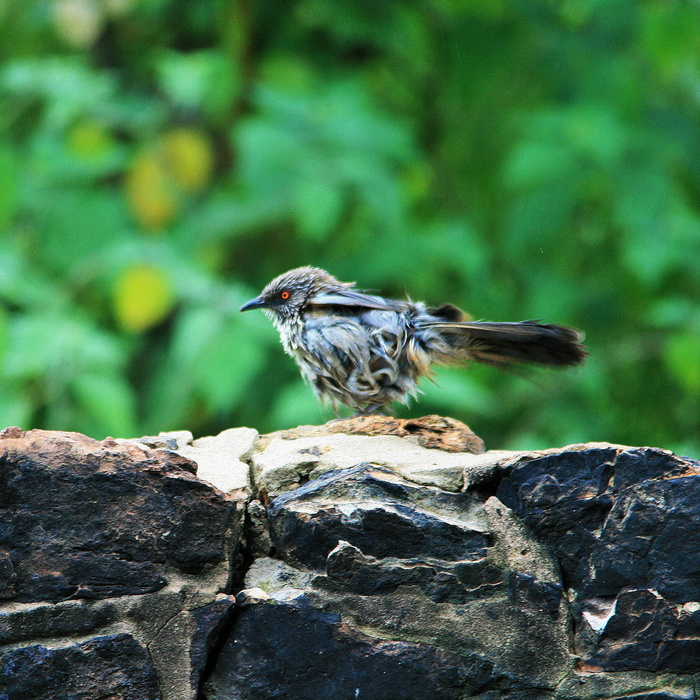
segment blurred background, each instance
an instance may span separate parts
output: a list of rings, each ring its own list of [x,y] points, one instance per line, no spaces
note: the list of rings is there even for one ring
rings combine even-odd
[[[199,436],[242,424],[266,431],[334,417],[319,408],[267,319],[259,311],[240,315],[237,309],[275,275],[306,263],[383,294],[459,305],[475,318],[495,320],[543,319],[584,329],[591,355],[583,369],[512,374],[485,367],[440,370],[418,404],[397,408],[400,416],[442,413],[465,421],[493,448],[530,449],[591,440],[657,445],[700,458],[700,2],[690,0],[268,0],[0,0],[0,424],[82,431],[94,437],[140,435],[187,428]]]

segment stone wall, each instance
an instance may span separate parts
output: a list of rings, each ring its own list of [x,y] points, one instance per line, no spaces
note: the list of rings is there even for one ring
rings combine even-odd
[[[262,436],[245,427],[195,441],[187,431],[134,440],[94,440],[78,434],[9,428],[0,433],[0,700],[113,700],[384,699],[578,700],[593,699],[676,700],[698,698],[700,671],[700,464],[659,449],[588,443],[540,452],[484,452],[481,441],[458,422],[433,416],[415,420],[354,419]]]

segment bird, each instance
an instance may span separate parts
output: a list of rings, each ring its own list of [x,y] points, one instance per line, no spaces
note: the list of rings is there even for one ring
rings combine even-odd
[[[523,363],[561,367],[580,364],[588,354],[581,332],[568,327],[531,320],[519,322],[471,321],[459,307],[446,303],[433,307],[417,301],[388,299],[356,289],[355,283],[343,283],[321,268],[303,266],[281,274],[266,285],[260,294],[243,305],[240,312],[261,308],[277,329],[284,349],[297,363],[303,376],[320,400],[338,410],[340,403],[355,410],[354,416],[385,413],[394,401],[406,403],[417,396],[419,378],[432,376],[432,365],[451,365],[474,361],[504,368]]]

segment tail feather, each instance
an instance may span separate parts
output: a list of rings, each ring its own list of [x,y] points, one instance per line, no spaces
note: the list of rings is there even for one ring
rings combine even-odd
[[[440,332],[442,338],[450,348],[450,359],[471,359],[484,363],[501,366],[506,366],[515,363],[528,363],[553,366],[564,366],[580,364],[588,354],[586,348],[582,343],[583,335],[574,329],[552,324],[544,324],[537,321],[509,322],[478,322],[442,322],[429,324],[431,328]]]

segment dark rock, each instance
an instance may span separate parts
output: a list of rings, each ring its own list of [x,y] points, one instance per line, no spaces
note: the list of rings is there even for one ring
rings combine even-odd
[[[700,469],[697,464],[660,449],[607,447],[565,450],[534,458],[524,456],[498,486],[497,496],[514,510],[543,541],[551,545],[563,569],[565,586],[577,592],[573,607],[578,652],[586,669],[618,671],[632,670],[700,672],[700,637],[693,617],[679,614],[679,605],[697,602],[700,589],[700,538],[688,535],[700,531]],[[603,600],[608,600],[612,614],[607,618],[591,611]]]
[[[589,596],[615,595],[625,586],[659,586],[669,591],[676,603],[694,599],[697,577],[699,573],[700,540],[682,537],[683,530],[700,523],[700,511],[697,507],[700,472],[694,464],[664,451],[647,448],[609,448],[563,451],[533,459],[524,458],[501,482],[497,491],[498,498],[515,511],[537,534],[554,547],[569,584]],[[666,577],[670,559],[674,559],[672,577]],[[679,558],[675,557],[679,547],[683,549]]]
[[[670,603],[656,592],[644,589],[623,591],[616,599],[614,610],[592,645],[590,639],[585,639],[586,629],[583,625],[578,630],[580,638],[579,649],[586,649],[585,663],[588,669],[616,671],[629,670],[639,670],[685,672],[696,672],[700,666],[700,638],[693,626],[692,616],[685,616],[679,611],[677,606]]]
[[[90,631],[105,627],[117,621],[119,614],[116,606],[110,601],[90,602],[75,600],[53,604],[43,603],[31,605],[13,606],[8,610],[0,609],[0,645],[17,643],[39,638],[45,639],[65,636],[71,634],[83,635]]]
[[[191,612],[195,627],[191,640],[190,656],[191,664],[190,683],[195,695],[200,685],[204,671],[210,660],[210,656],[212,649],[229,618],[235,603],[233,596],[225,596],[210,604]]]
[[[13,597],[17,591],[17,576],[9,552],[5,551],[0,551],[0,599],[5,599]]]
[[[212,676],[205,686],[204,697],[208,700],[258,699],[265,700],[275,697],[297,700],[311,698],[315,700],[338,700],[344,698],[370,698],[374,700],[393,700],[414,698],[457,699],[478,692],[491,678],[492,664],[477,655],[461,656],[430,645],[382,640],[362,633],[342,623],[338,615],[317,610],[301,597],[289,603],[252,605],[242,610],[233,633],[224,646]]]
[[[610,699],[613,700],[695,700],[696,696],[695,693],[679,695],[675,693],[670,693],[661,691],[663,692],[655,692],[621,696]]]
[[[665,478],[630,486],[619,494],[600,537],[600,544],[591,552],[591,563],[596,574],[588,583],[585,590],[595,595],[606,586],[617,585],[618,589],[626,586],[651,587],[672,602],[683,603],[697,600],[700,577],[700,538],[687,536],[700,530],[700,472],[691,475]]]
[[[137,442],[153,449],[165,449],[171,451],[176,451],[178,448],[178,442],[176,438],[168,435],[161,435],[157,436],[144,436],[138,439]]]
[[[183,446],[176,434],[147,439],[142,445],[99,442],[74,434],[9,429],[0,433],[0,645],[0,700],[169,700],[273,698],[543,700],[698,700],[692,683],[700,677],[700,464],[661,450],[592,444],[534,453],[445,454],[434,448],[455,449],[465,435],[448,420],[429,417],[415,421],[363,418],[258,438],[254,431],[239,428],[244,444],[187,438],[185,447],[207,454],[211,483],[239,485],[227,495],[195,477],[195,464],[161,447]]]
[[[97,637],[85,643],[56,648],[37,645],[11,650],[0,656],[0,696],[5,700],[116,700],[161,700],[157,677],[146,648],[128,634]]]
[[[505,573],[485,558],[473,561],[447,562],[428,557],[407,559],[387,558],[379,559],[365,555],[357,548],[342,540],[327,558],[326,571],[331,580],[340,584],[347,590],[363,595],[373,595],[391,592],[402,586],[417,586],[433,601],[458,603],[484,597],[501,589]]]
[[[237,502],[195,478],[195,464],[171,452],[145,450],[133,445],[120,445],[110,439],[101,442],[76,434],[36,430],[25,432],[14,430],[0,434],[0,597],[20,602],[65,600],[69,598],[102,598],[146,593],[160,589],[167,583],[162,567],[171,567],[187,574],[198,574],[206,567],[225,562],[229,556],[225,547],[235,516]]]
[[[234,596],[218,594],[211,603],[194,607],[196,600],[187,601],[187,591],[170,586],[166,590],[144,596],[122,599],[121,623],[129,626],[140,641],[147,645],[153,663],[157,670],[162,694],[168,700],[190,700],[196,697],[200,679],[209,661],[209,656],[234,604]]]
[[[524,528],[515,525],[511,511],[494,498],[485,503],[474,497],[408,482],[385,468],[364,465],[327,473],[300,488],[274,499],[268,510],[273,545],[282,562],[280,576],[276,576],[268,559],[257,575],[245,577],[247,589],[260,589],[280,603],[303,593],[317,610],[340,615],[342,623],[352,628],[370,630],[389,643],[408,640],[434,646],[461,657],[476,653],[492,663],[491,690],[519,692],[521,698],[550,698],[559,677],[570,663],[566,603],[558,572]],[[290,566],[320,572],[305,582],[288,571]],[[296,580],[291,591],[285,585],[282,574]]]
[[[477,501],[466,494],[448,493],[435,488],[414,485],[397,478],[390,470],[370,465],[361,465],[353,469],[328,472],[300,488],[276,498],[268,509],[272,541],[279,557],[292,563],[320,570],[324,568],[328,554],[343,540],[355,545],[365,554],[376,557],[410,558],[425,556],[453,561],[482,558],[488,545],[483,514]]]
[[[587,672],[582,673],[578,672],[569,673],[558,685],[554,700],[629,700],[634,697],[638,700],[697,700],[692,676],[672,674],[655,674],[648,672],[627,671],[623,672]]]

